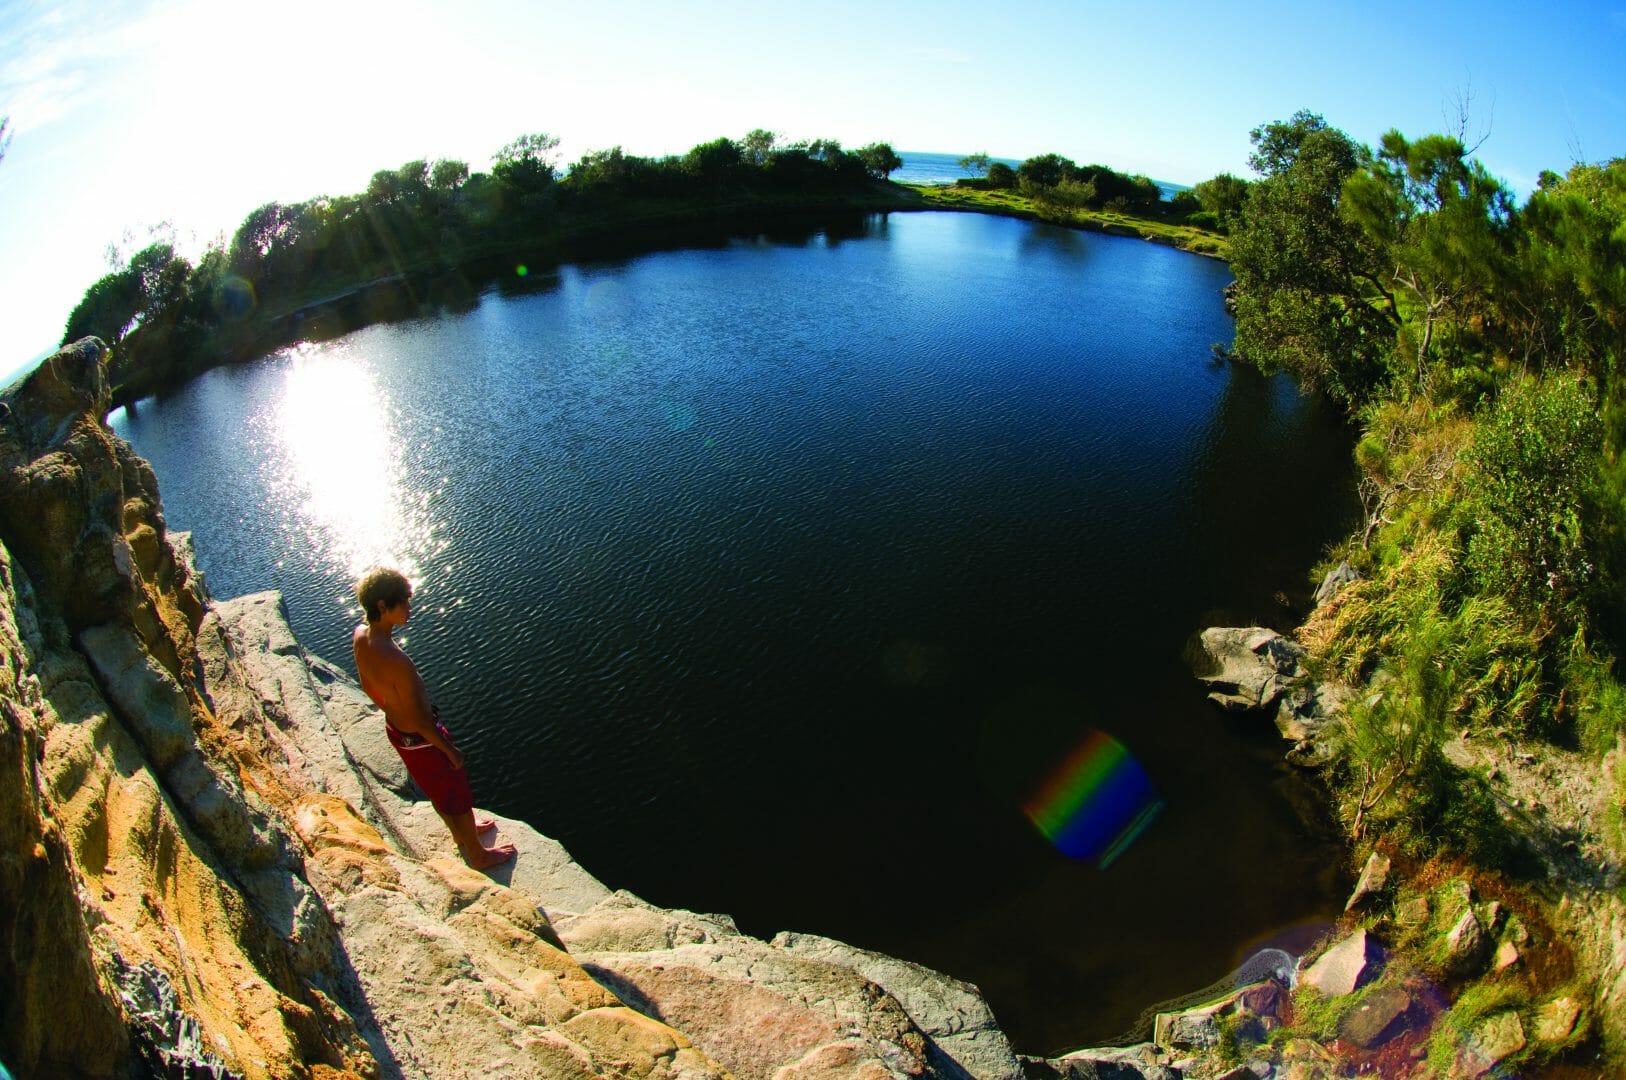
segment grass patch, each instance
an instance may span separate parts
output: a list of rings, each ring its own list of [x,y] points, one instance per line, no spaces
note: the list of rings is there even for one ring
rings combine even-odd
[[[1197,254],[1226,258],[1229,253],[1228,239],[1222,235],[1200,227],[1115,211],[1078,209],[1044,205],[1016,191],[1007,189],[985,190],[948,185],[912,185],[907,189],[919,196],[920,204],[914,208],[978,212],[1044,222],[1083,230],[1143,239]]]
[[[1525,988],[1517,983],[1480,982],[1466,989],[1438,1020],[1429,1041],[1427,1060],[1430,1068],[1438,1076],[1454,1075],[1455,1061],[1485,1023],[1500,1014],[1510,1012],[1518,1016],[1521,1029],[1525,1032],[1525,1046],[1499,1063],[1502,1069],[1515,1069],[1531,1056],[1531,1023],[1529,1018],[1532,1003]]]

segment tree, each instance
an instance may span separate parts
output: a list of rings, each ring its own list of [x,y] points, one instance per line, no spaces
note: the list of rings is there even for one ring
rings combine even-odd
[[[584,192],[595,189],[614,192],[623,192],[626,187],[634,166],[640,159],[626,157],[619,145],[606,150],[588,152],[577,162],[570,166],[567,180],[571,187]]]
[[[267,269],[273,249],[278,243],[290,238],[300,216],[298,207],[271,201],[250,213],[233,236],[228,252],[230,264],[234,272],[251,281],[263,284],[267,277]]]
[[[1258,127],[1250,134],[1256,148],[1249,162],[1265,176],[1253,186],[1231,235],[1231,265],[1235,277],[1235,352],[1266,370],[1288,369],[1305,384],[1350,402],[1364,400],[1385,384],[1399,318],[1383,266],[1386,254],[1339,211],[1344,184],[1369,158],[1369,152],[1315,114],[1300,110],[1290,120]]]
[[[742,159],[751,165],[762,166],[767,163],[774,150],[778,140],[778,135],[766,129],[758,128],[747,133],[740,143]]]
[[[465,162],[451,159],[438,159],[432,167],[429,176],[429,185],[433,190],[441,192],[456,192],[469,178],[469,167]]]
[[[1066,178],[1053,186],[1035,188],[1032,193],[1035,200],[1052,207],[1064,209],[1083,209],[1093,207],[1099,204],[1099,194],[1094,183],[1086,179]]]
[[[555,177],[555,161],[551,154],[559,146],[559,138],[545,133],[539,132],[519,136],[499,149],[494,156],[493,174],[522,192],[537,192],[552,184]]]
[[[1519,218],[1519,271],[1501,297],[1526,361],[1544,354],[1571,356],[1601,378],[1617,371],[1626,339],[1626,240],[1626,157],[1598,164],[1575,164],[1564,177],[1546,173],[1540,190],[1532,194]]]
[[[1016,187],[1018,183],[1018,173],[1010,166],[1000,162],[995,162],[989,166],[986,179],[990,188],[1007,189]]]
[[[1346,181],[1341,208],[1389,258],[1393,268],[1389,281],[1399,292],[1398,308],[1406,323],[1422,322],[1416,335],[1413,384],[1424,396],[1430,392],[1430,355],[1442,320],[1486,313],[1490,297],[1505,276],[1511,250],[1513,207],[1507,192],[1476,160],[1467,160],[1465,146],[1453,136],[1431,135],[1412,142],[1393,129],[1384,135],[1377,155]]]
[[[1323,116],[1301,108],[1286,122],[1280,121],[1261,126],[1250,131],[1250,139],[1255,148],[1249,158],[1250,168],[1268,178],[1278,176],[1291,170],[1299,160],[1306,142],[1318,136],[1325,135],[1340,137],[1347,145],[1346,149],[1353,153],[1355,147],[1342,132],[1328,126]]]
[[[1228,173],[1221,173],[1207,180],[1200,182],[1192,189],[1192,193],[1204,211],[1214,214],[1220,228],[1228,230],[1237,219],[1248,194],[1249,186],[1248,182]]]
[[[1074,178],[1078,171],[1076,164],[1069,159],[1053,152],[1025,159],[1017,168],[1016,173],[1019,184],[1024,190],[1039,188],[1053,188],[1064,180]]]
[[[958,159],[958,165],[970,175],[975,176],[987,174],[990,167],[990,156],[985,152],[979,151]]]
[[[135,326],[174,306],[183,296],[190,265],[175,253],[173,245],[156,242],[132,256],[128,266],[105,275],[88,289],[67,320],[63,340],[65,344],[93,334],[110,345],[118,344]]]
[[[903,165],[902,159],[895,153],[889,144],[882,142],[869,144],[857,151],[856,155],[863,165],[867,173],[874,179],[883,180]]]
[[[409,162],[393,170],[382,170],[375,172],[369,183],[366,194],[367,198],[375,202],[389,203],[420,200],[429,188],[429,164],[422,159]]]
[[[724,136],[709,142],[697,145],[686,154],[683,160],[683,168],[694,176],[720,186],[733,177],[743,160],[742,151],[738,144]]]
[[[140,308],[141,298],[138,277],[125,270],[106,274],[90,286],[68,317],[62,341],[65,345],[89,335],[94,335],[110,345],[118,343],[131,326]]]
[[[826,161],[838,157],[842,154],[842,148],[839,140],[823,138],[816,138],[806,143],[805,149],[809,157],[815,160]]]

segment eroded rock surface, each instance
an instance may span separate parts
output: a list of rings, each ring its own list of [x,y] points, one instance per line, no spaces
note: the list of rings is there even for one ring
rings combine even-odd
[[[1192,645],[1190,657],[1195,675],[1209,688],[1208,698],[1228,712],[1261,712],[1271,717],[1281,735],[1296,745],[1288,758],[1308,766],[1325,762],[1325,749],[1317,738],[1325,724],[1340,710],[1348,696],[1348,689],[1335,684],[1322,684],[1311,678],[1305,663],[1308,654],[1297,642],[1267,627],[1213,627],[1203,630]]]

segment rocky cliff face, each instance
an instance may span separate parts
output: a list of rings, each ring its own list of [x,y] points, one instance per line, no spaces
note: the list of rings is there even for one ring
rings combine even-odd
[[[660,909],[598,883],[555,843],[519,822],[500,822],[522,854],[491,877],[464,868],[432,809],[416,800],[375,710],[343,673],[298,647],[273,593],[215,604],[190,566],[184,538],[167,533],[152,470],[100,422],[108,403],[102,347],[91,339],[61,351],[8,393],[0,420],[0,1061],[20,1077],[67,1075],[365,1076],[758,1077],[1020,1076],[1018,1061],[975,989],[924,969],[818,938],[785,935],[769,943],[740,934],[727,918]]]

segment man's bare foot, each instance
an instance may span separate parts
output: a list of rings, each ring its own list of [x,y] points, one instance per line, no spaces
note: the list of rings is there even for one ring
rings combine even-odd
[[[465,854],[465,862],[472,868],[482,871],[509,861],[517,855],[517,850],[513,844],[507,843],[488,848],[483,847],[479,849],[479,853],[472,859]]]
[[[475,829],[477,833],[483,833],[497,828],[498,824],[495,818],[476,816],[475,821]]]

